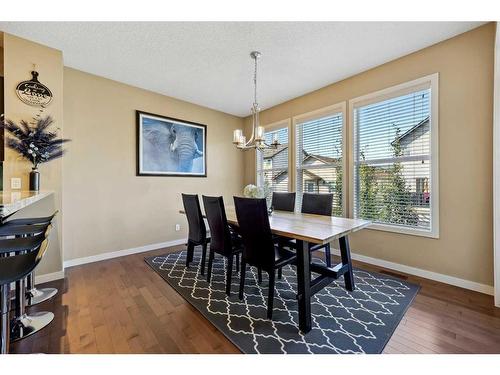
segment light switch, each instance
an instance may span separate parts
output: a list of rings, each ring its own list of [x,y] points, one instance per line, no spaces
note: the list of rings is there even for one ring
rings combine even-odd
[[[11,189],[21,189],[21,178],[14,177],[12,178],[11,179]]]

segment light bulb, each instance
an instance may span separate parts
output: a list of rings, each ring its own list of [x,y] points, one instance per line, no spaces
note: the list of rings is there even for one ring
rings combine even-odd
[[[256,129],[256,138],[255,136],[256,141],[263,141],[264,139],[264,127],[262,126],[258,126]]]
[[[235,129],[233,133],[233,143],[236,144],[240,143],[240,140],[242,136],[242,130],[240,129]]]

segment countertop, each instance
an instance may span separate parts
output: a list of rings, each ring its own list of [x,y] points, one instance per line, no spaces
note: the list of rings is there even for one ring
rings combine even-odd
[[[0,193],[0,219],[4,218],[36,202],[54,193],[51,191],[4,191]]]

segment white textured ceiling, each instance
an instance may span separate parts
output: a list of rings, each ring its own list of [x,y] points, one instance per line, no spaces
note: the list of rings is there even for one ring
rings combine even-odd
[[[267,108],[418,50],[479,26],[482,22],[228,22],[86,22],[0,22],[0,30],[38,42],[63,51],[65,65],[77,69],[239,116],[248,116],[252,102],[253,89],[252,85],[253,63],[249,56],[251,50],[260,50],[263,55],[259,63],[259,101],[263,109]]]

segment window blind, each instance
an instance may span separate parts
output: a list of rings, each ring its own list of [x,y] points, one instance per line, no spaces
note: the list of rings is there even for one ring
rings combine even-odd
[[[431,179],[431,137],[430,100],[431,92],[429,88],[393,98],[379,101],[354,108],[354,149],[354,217],[368,219],[376,223],[428,231],[431,231],[431,206],[432,202]]]
[[[334,193],[332,212],[333,216],[343,216],[343,160],[343,113],[335,113],[330,115],[296,124],[296,182],[297,200],[296,207],[299,212],[302,205],[302,196],[303,192],[320,193]]]
[[[280,144],[277,149],[267,149],[260,151],[256,151],[257,155],[257,185],[260,187],[264,187],[268,192],[268,204],[271,205],[272,192],[287,192],[289,179],[288,158],[289,153],[288,146],[288,128],[284,127],[276,130],[265,132],[265,142],[270,145],[276,135]]]

